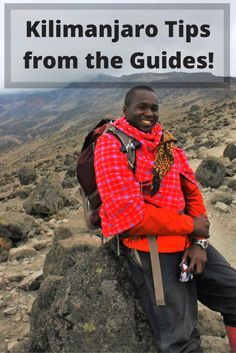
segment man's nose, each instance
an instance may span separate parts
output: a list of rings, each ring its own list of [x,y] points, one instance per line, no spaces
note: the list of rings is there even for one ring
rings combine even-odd
[[[144,114],[147,116],[153,116],[154,115],[152,110],[150,109],[152,108],[146,108]]]

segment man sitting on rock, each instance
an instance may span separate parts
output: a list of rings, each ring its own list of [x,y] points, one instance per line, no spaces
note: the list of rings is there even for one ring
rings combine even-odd
[[[128,163],[126,154],[120,150],[121,144],[118,139],[109,133],[103,134],[97,141],[95,153],[95,167],[97,184],[102,201],[100,213],[103,235],[109,237],[119,234],[124,234],[123,243],[128,259],[132,276],[136,286],[143,309],[152,327],[154,337],[161,353],[196,353],[201,352],[199,335],[196,329],[197,313],[197,299],[209,308],[222,313],[232,351],[236,353],[236,272],[216,250],[207,243],[209,228],[205,207],[192,170],[183,151],[175,146],[173,136],[168,132],[163,130],[158,120],[158,101],[156,93],[150,86],[137,86],[127,92],[123,107],[124,116],[114,122],[114,126],[141,143],[136,150],[136,168],[133,172]],[[156,305],[147,235],[155,237],[159,252],[165,300],[165,306]],[[183,283],[179,280],[180,272],[179,265],[183,259],[187,262],[187,273],[193,273],[193,279]]]

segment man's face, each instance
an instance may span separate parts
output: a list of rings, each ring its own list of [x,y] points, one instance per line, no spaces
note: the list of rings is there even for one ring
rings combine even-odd
[[[145,90],[137,90],[129,106],[123,106],[123,111],[125,116],[129,123],[138,129],[146,133],[151,131],[153,127],[158,121],[159,116],[158,115],[158,102],[156,94],[152,92]]]

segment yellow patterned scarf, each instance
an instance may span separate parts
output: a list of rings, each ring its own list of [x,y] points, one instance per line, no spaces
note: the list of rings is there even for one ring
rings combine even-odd
[[[163,131],[163,133],[159,144],[157,149],[157,153],[155,159],[153,171],[153,177],[151,191],[151,196],[155,195],[158,190],[159,190],[161,181],[168,172],[173,164],[174,164],[174,143],[177,141],[169,131]]]

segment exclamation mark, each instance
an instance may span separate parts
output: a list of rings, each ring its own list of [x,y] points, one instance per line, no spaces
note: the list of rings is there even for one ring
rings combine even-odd
[[[215,53],[211,52],[207,54],[209,54],[209,69],[213,69],[214,65],[213,64],[213,60],[214,54]]]

